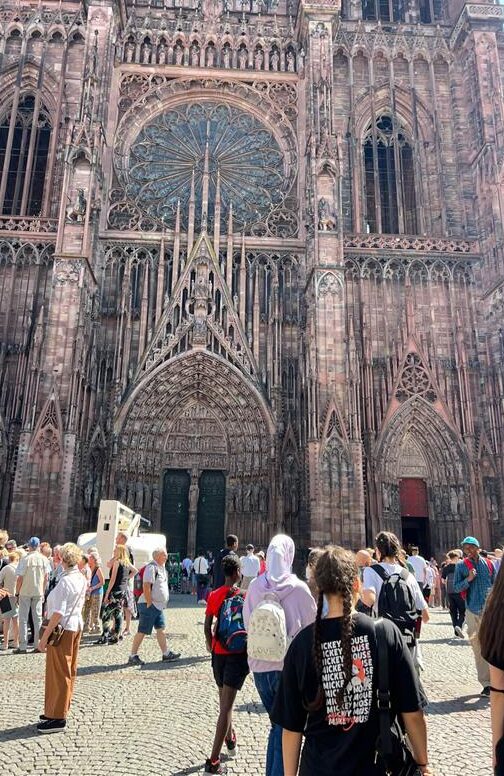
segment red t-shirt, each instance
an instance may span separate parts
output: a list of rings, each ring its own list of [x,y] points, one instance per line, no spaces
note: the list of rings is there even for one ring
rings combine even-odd
[[[230,586],[224,585],[211,592],[207,600],[206,612],[206,616],[212,616],[218,619],[220,610],[223,603],[230,590],[233,589]],[[215,635],[217,627],[214,627],[214,634],[212,640],[212,651],[216,654],[235,654],[225,649]]]

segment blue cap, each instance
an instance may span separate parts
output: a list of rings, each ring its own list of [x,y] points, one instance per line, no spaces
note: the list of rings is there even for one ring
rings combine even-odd
[[[467,544],[469,545],[473,545],[479,548],[480,547],[480,543],[479,542],[476,538],[471,536],[468,536],[464,538],[464,540],[460,543],[463,545]]]
[[[31,537],[28,543],[29,547],[33,549],[37,549],[40,545],[40,540],[39,538],[34,536],[35,537]]]

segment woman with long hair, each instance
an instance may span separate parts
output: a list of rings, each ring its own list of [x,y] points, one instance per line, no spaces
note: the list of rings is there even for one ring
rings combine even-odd
[[[102,614],[103,634],[97,643],[106,644],[116,644],[122,637],[123,608],[127,598],[128,581],[137,574],[137,570],[131,563],[128,549],[125,545],[117,544],[114,550],[113,561],[109,584],[103,600]],[[110,624],[113,623],[113,632]]]
[[[103,596],[104,576],[101,567],[101,560],[97,552],[90,552],[88,556],[88,562],[91,574],[86,595],[86,600],[83,613],[84,625],[84,631],[93,634],[101,632],[100,621],[100,613]]]
[[[317,616],[314,624],[303,629],[292,642],[286,657],[279,687],[271,716],[274,721],[283,728],[283,757],[285,773],[289,776],[334,776],[377,776],[383,772],[375,763],[379,723],[377,696],[378,651],[375,624],[371,618],[355,611],[360,585],[358,570],[353,553],[338,547],[327,547],[318,559],[314,574],[318,591]],[[428,764],[426,728],[416,674],[409,651],[404,643],[400,632],[392,622],[383,620],[383,628],[387,644],[392,710],[402,718],[419,772],[425,776],[432,774]],[[300,755],[303,732],[305,741],[300,764]],[[328,614],[322,617],[325,602]]]
[[[490,692],[493,753],[494,776],[504,776],[504,620],[502,613],[504,602],[504,572],[502,568],[496,576],[493,587],[489,593],[483,613],[478,635],[482,657],[490,664]]]

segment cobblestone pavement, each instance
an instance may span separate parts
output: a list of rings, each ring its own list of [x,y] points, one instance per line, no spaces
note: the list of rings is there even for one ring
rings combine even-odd
[[[23,656],[0,655],[0,749],[3,773],[9,776],[27,776],[33,774],[96,776],[112,774],[119,776],[188,776],[201,773],[210,748],[217,711],[216,694],[202,632],[204,611],[186,597],[173,598],[167,618],[171,647],[183,654],[176,664],[161,664],[155,639],[145,640],[141,654],[149,662],[143,668],[125,667],[129,639],[117,646],[94,646],[88,636],[81,649],[75,697],[66,733],[50,736],[38,736],[33,727],[43,706],[44,656],[35,654]],[[489,701],[480,697],[469,643],[449,640],[448,613],[434,610],[431,623],[423,631],[424,683],[430,699],[429,728],[431,759],[439,776],[491,776]],[[261,776],[264,772],[268,722],[250,676],[237,700],[235,723],[239,743],[238,756],[229,766],[230,776]]]

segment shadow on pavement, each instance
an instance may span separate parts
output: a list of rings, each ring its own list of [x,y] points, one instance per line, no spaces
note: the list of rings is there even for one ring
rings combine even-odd
[[[37,737],[40,737],[35,727],[36,723],[34,723],[4,730],[0,732],[0,742],[19,740]]]
[[[242,712],[247,712],[250,714],[266,714],[266,711],[263,705],[259,703],[256,704],[252,702],[253,703],[245,703],[238,705],[234,705],[234,710]]]
[[[140,667],[142,671],[149,670],[154,670],[184,668],[203,662],[210,662],[210,656],[190,656],[192,657],[181,658],[172,662],[163,662],[159,660],[152,662],[147,662],[144,666]]]
[[[168,774],[168,776],[189,776],[192,774],[202,771],[202,765],[198,765],[196,766],[192,766],[182,770]]]
[[[428,715],[434,714],[436,715],[472,711],[485,708],[489,705],[489,698],[481,696],[478,693],[440,701],[429,701],[426,711]]]

